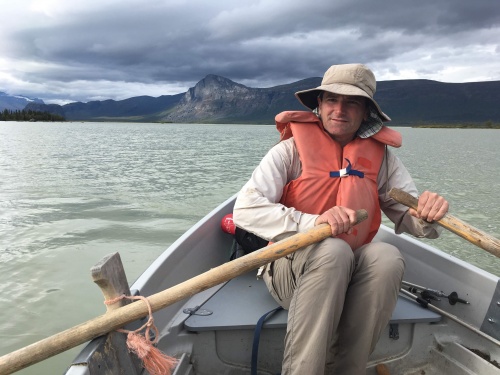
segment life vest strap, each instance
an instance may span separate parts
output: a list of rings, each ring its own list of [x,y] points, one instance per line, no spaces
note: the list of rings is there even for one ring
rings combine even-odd
[[[348,163],[347,167],[338,171],[331,171],[330,173],[330,177],[340,177],[340,178],[349,176],[350,175],[357,176],[361,178],[364,178],[364,172],[359,171],[352,168],[351,161],[350,163],[349,159],[345,158],[345,159]]]

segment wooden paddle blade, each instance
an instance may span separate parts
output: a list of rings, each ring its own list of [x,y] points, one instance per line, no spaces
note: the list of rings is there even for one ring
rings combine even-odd
[[[500,240],[478,229],[455,217],[450,214],[446,214],[443,218],[437,221],[438,224],[479,247],[500,258]],[[418,199],[400,189],[392,188],[389,193],[390,197],[402,204],[413,209],[417,209],[418,203]]]

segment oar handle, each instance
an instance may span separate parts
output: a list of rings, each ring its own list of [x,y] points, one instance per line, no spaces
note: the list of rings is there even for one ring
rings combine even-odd
[[[438,224],[479,247],[500,258],[500,240],[466,223],[450,214],[446,214],[442,219],[436,221]],[[418,199],[414,197],[410,194],[399,189],[394,188],[389,191],[389,196],[396,201],[410,208],[417,209],[418,205]]]
[[[209,288],[213,287],[296,251],[302,248],[323,240],[331,236],[331,228],[327,223],[316,226],[307,232],[297,234],[214,268],[190,279],[148,297],[149,303],[153,312],[157,311]],[[32,365],[107,333],[148,315],[148,308],[143,302],[135,302],[108,312],[100,316],[13,352],[0,357],[0,375],[10,374]],[[368,215],[366,210],[358,210],[356,224],[366,219]]]

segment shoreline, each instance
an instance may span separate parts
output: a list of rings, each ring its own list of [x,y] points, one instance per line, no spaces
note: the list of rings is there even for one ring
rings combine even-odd
[[[427,125],[412,125],[409,127],[416,128],[437,128],[464,129],[500,129],[500,124],[488,125],[478,125],[456,124],[443,125],[435,124],[429,124]]]

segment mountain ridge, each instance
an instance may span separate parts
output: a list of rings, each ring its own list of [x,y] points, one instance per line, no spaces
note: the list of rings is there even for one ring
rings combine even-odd
[[[36,98],[30,98],[20,95],[10,95],[4,92],[0,92],[0,111],[7,110],[12,111],[21,110],[25,108],[27,104],[33,102],[41,104],[45,104],[42,99]]]
[[[184,93],[157,97],[143,96],[134,97],[118,101],[112,100],[70,103],[62,106],[37,103],[28,103],[26,109],[50,112],[65,116],[67,120],[82,121],[114,121],[200,123],[243,123],[272,124],[276,114],[284,110],[307,110],[294,96],[294,92],[321,85],[321,77],[308,78],[287,84],[266,88],[251,88],[221,76],[209,74]],[[382,108],[392,119],[391,125],[422,125],[435,123],[456,124],[471,123],[500,122],[500,108],[497,104],[500,100],[500,81],[495,81],[460,83],[447,83],[423,79],[378,81],[375,98]]]

